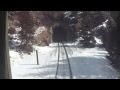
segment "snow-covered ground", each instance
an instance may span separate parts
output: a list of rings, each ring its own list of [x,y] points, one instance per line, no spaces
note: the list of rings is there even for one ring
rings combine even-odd
[[[10,56],[12,72],[12,78],[15,79],[55,79],[55,76],[57,67],[58,55],[58,51],[57,44],[52,44],[49,46],[42,47],[34,46],[36,50],[38,50],[39,61],[39,65],[37,65],[36,54],[36,52],[35,51],[29,55],[25,54],[20,57],[20,56],[17,52],[13,51],[10,51]],[[107,53],[104,49],[100,48],[88,48],[86,49],[74,47],[72,44],[65,44],[67,45],[66,47],[70,61],[73,77],[75,79],[117,79],[119,75],[117,73],[112,67],[110,64],[109,60],[106,59],[105,56]],[[61,47],[60,50],[60,62],[57,77],[59,79],[69,79],[70,75],[69,73],[68,62],[67,62],[65,53],[63,47]]]

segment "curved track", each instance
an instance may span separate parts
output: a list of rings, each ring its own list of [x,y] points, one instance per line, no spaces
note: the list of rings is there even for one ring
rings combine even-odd
[[[63,47],[65,53],[66,59],[65,60],[67,61],[69,74],[70,79],[73,79],[72,71],[70,62],[66,48],[64,44],[65,43],[61,43],[62,45],[61,47],[59,42],[58,44],[58,59],[56,72],[55,79],[57,79],[57,75],[59,74],[59,68],[60,60],[60,56],[62,56],[62,53],[61,55],[60,51],[62,48]]]

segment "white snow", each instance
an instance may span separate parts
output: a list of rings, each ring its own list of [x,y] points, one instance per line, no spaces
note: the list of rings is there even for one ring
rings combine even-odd
[[[67,11],[63,14],[65,14],[65,17],[69,17],[72,13],[71,11]]]
[[[107,29],[104,29],[108,31],[107,28],[107,24],[109,20],[104,21],[101,25],[99,25],[96,27],[92,29],[92,31],[96,31],[103,27]]]
[[[79,15],[83,13],[84,12],[79,11],[78,14]]]
[[[96,37],[94,37],[94,38],[96,42],[96,44],[103,44],[102,40]]]
[[[35,50],[39,50],[38,51],[39,59],[39,65],[37,65],[36,54],[36,53],[34,50],[31,55],[23,54],[22,59],[20,56],[17,52],[13,51],[10,51],[10,56],[12,72],[12,78],[15,79],[55,79],[56,69],[57,68],[58,54],[57,44],[54,43],[49,46],[42,47],[34,46]],[[76,79],[117,79],[118,77],[118,75],[116,71],[110,64],[109,60],[106,59],[105,56],[108,53],[104,50],[106,49],[98,48],[85,48],[87,49],[74,47],[73,46],[72,44],[65,44],[67,45],[66,47],[70,61],[71,66],[72,70],[73,78]],[[69,73],[68,62],[67,62],[65,53],[63,47],[61,47],[60,52],[60,64],[59,66],[57,78],[60,79],[69,79]]]
[[[75,19],[75,17],[71,17],[70,19],[73,20],[71,19]]]
[[[16,32],[17,33],[23,29],[20,27],[17,28],[15,28]]]
[[[38,27],[38,29],[36,29],[35,34],[36,37],[37,35],[42,33],[42,32],[47,30],[47,27],[46,29],[43,25],[42,27]]]

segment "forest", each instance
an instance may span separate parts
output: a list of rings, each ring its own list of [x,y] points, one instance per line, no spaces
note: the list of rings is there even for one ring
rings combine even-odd
[[[10,49],[16,50],[17,52],[21,53],[25,53],[30,54],[34,49],[33,50],[33,45],[37,45],[39,46],[43,45],[44,46],[49,46],[49,44],[56,41],[53,37],[60,35],[58,31],[56,36],[52,33],[56,32],[54,31],[55,27],[59,26],[63,28],[56,29],[64,30],[62,31],[66,34],[61,34],[61,38],[64,37],[65,37],[65,42],[73,42],[78,41],[80,46],[83,48],[92,48],[96,47],[96,45],[99,47],[103,47],[107,50],[108,54],[106,57],[110,60],[111,64],[112,65],[118,70],[120,70],[120,41],[119,37],[120,33],[120,12],[118,11],[9,11],[8,14],[8,29],[9,43]],[[39,35],[35,37],[36,29],[37,29],[42,26],[47,30],[40,35],[39,37]],[[97,38],[101,40],[102,42],[102,44],[96,44],[96,40],[94,39]],[[41,41],[40,43],[38,42]]]

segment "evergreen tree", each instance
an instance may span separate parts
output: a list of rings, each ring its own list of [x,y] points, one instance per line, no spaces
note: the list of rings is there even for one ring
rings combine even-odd
[[[116,13],[111,11],[111,15],[114,21],[114,23],[115,25],[110,24],[109,29],[109,34],[108,32],[109,36],[109,41],[108,39],[109,42],[106,41],[108,46],[106,47],[108,48],[106,48],[109,53],[109,56],[108,57],[111,61],[113,65],[114,66],[118,69],[120,69],[120,41],[119,37],[120,33],[120,24],[119,26],[120,22],[120,12],[119,11],[117,12]]]
[[[31,16],[29,11],[17,11],[13,12],[9,12],[9,22],[11,21],[13,23],[9,23],[9,27],[8,26],[9,32],[10,34],[12,30],[12,34],[16,33],[15,32],[15,28],[17,27],[21,27],[21,29],[18,33],[19,38],[21,42],[19,46],[18,45],[17,50],[21,52],[30,53],[32,50],[32,44],[34,32],[34,28],[33,30],[34,25],[33,18]]]

